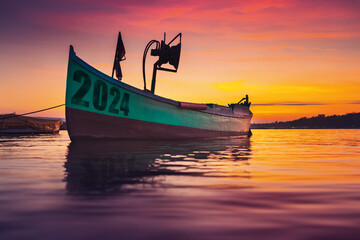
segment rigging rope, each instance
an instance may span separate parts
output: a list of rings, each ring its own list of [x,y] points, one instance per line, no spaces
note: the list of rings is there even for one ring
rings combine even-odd
[[[32,114],[45,111],[60,107],[64,106],[66,104],[62,104],[60,105],[59,105],[43,109],[35,111],[22,114],[17,115],[17,114],[10,116],[1,118],[2,120],[14,117],[23,116]]]

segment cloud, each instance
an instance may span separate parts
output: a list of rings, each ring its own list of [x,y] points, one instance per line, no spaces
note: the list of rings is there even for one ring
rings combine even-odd
[[[225,91],[238,91],[244,89],[244,83],[247,81],[241,80],[236,80],[238,81],[227,82],[217,83],[213,83],[213,88]]]
[[[52,0],[23,1],[7,1],[2,8],[0,19],[2,29],[1,32],[13,32],[19,29],[18,34],[29,28],[40,32],[53,30],[62,31],[68,31],[78,33],[110,34],[116,29],[121,28],[133,32],[149,32],[160,31],[164,29],[179,29],[180,31],[201,34],[211,34],[215,37],[258,40],[275,39],[320,39],[324,38],[339,39],[359,38],[358,30],[360,25],[359,20],[359,4],[355,1],[317,1],[283,0],[272,1],[266,0],[248,1],[216,1],[212,0],[188,1],[147,1],[143,0],[127,1],[106,0],[102,1],[89,0],[85,1],[76,1],[64,0],[60,2]]]
[[[334,103],[329,103],[311,102],[277,102],[273,103],[255,103],[251,105],[258,106],[304,106],[321,105],[334,105]]]
[[[338,49],[332,48],[327,48],[311,47],[299,46],[293,45],[295,46],[285,45],[279,45],[277,46],[266,47],[262,49],[264,50],[269,51],[289,51],[287,50],[294,51],[299,51],[297,52],[304,51],[308,51],[327,52],[334,52],[338,51]]]
[[[217,55],[232,52],[230,53],[235,53],[241,52],[241,49],[239,48],[226,48],[222,49],[214,49],[196,50],[182,51],[182,54],[185,55],[203,55],[203,54],[207,55],[211,54],[215,54]]]

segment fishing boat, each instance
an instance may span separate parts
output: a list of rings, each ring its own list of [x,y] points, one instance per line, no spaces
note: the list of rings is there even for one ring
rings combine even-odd
[[[63,122],[59,119],[48,119],[32,117],[28,117],[20,115],[14,114],[0,114],[0,135],[21,134],[19,135],[30,134],[51,134],[58,133]]]
[[[250,126],[252,115],[248,95],[237,103],[233,103],[226,106],[210,103],[206,104],[183,102],[162,97],[155,94],[156,74],[158,70],[173,72],[177,72],[180,56],[182,35],[180,33],[168,43],[166,43],[166,34],[163,41],[151,40],[144,50],[143,65],[144,89],[136,88],[121,81],[122,77],[120,62],[125,59],[125,50],[121,35],[119,32],[115,56],[112,77],[101,72],[88,64],[76,55],[73,46],[70,46],[66,87],[66,120],[69,136],[72,141],[88,139],[173,139],[206,138],[248,135],[251,133]],[[145,63],[147,54],[153,44],[157,44],[151,51],[151,55],[159,58],[154,64],[150,91],[146,88]],[[162,64],[166,64],[172,68],[165,68]],[[117,79],[113,78],[115,71]],[[174,45],[177,40],[179,44]]]

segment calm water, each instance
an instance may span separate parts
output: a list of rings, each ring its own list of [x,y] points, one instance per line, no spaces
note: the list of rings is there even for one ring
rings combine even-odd
[[[360,130],[254,130],[252,139],[244,138],[197,141],[143,142],[103,142],[71,143],[65,130],[58,135],[15,137],[0,137],[0,239],[88,239],[275,239],[360,239]]]

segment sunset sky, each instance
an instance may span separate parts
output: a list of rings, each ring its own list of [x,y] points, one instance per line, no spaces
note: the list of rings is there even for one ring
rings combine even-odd
[[[199,1],[189,0],[152,1],[140,0],[123,1],[115,0],[61,0],[2,1],[0,12],[0,113],[23,113],[61,104],[65,102],[65,85],[69,45],[73,45],[78,56],[104,73],[111,74],[113,60],[118,31],[122,32],[127,60],[122,63],[124,82],[143,89],[142,71],[142,55],[147,42],[153,39],[161,40],[165,31],[169,40],[179,32],[183,33],[182,53],[178,73],[158,72],[156,95],[183,101],[225,104],[237,102],[248,93],[252,106],[251,110],[254,114],[254,122],[265,122],[294,119],[305,116],[342,114],[360,111],[360,0],[239,0],[235,1],[203,0]],[[38,116],[64,117],[64,107],[37,115]],[[151,78],[149,70],[147,77]]]

